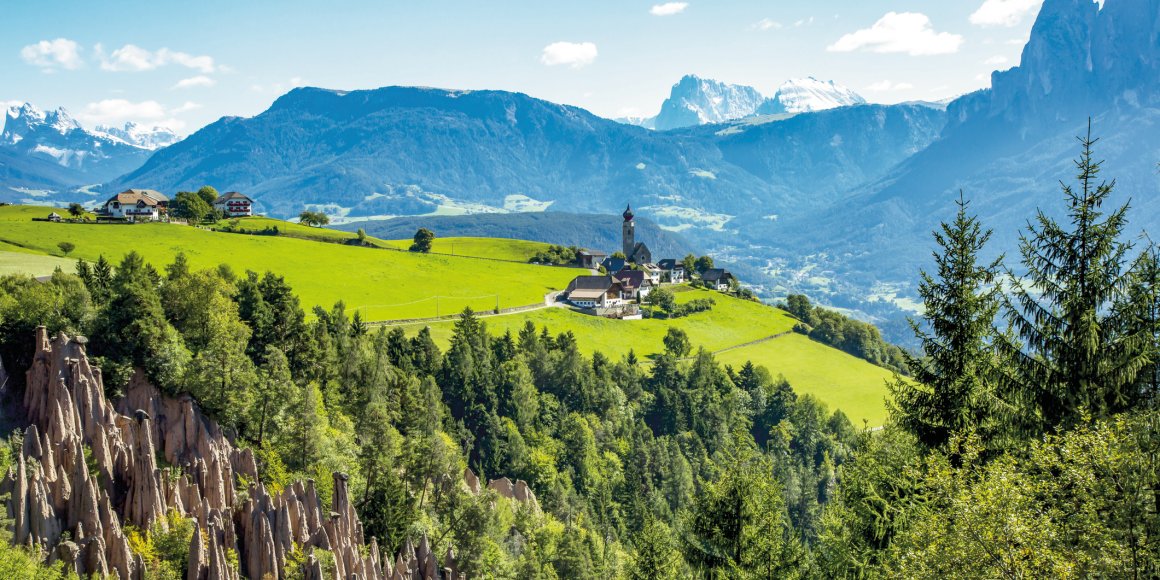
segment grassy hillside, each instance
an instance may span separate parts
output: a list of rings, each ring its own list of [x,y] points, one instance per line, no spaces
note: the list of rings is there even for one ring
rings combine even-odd
[[[882,426],[886,418],[885,399],[887,395],[884,383],[894,377],[891,371],[822,344],[800,334],[794,333],[774,340],[719,353],[716,358],[723,363],[739,366],[749,361],[765,366],[774,373],[783,374],[798,393],[810,393],[834,407],[841,408],[856,426],[861,426],[864,419],[872,426]]]
[[[857,426],[864,420],[875,426],[883,424],[885,417],[884,399],[886,395],[884,381],[892,376],[889,371],[800,335],[791,333],[795,320],[782,310],[705,290],[677,292],[678,303],[710,296],[717,302],[713,310],[671,320],[618,321],[593,317],[558,308],[486,318],[489,332],[500,335],[509,330],[515,335],[529,320],[539,327],[546,326],[554,334],[571,331],[585,355],[598,351],[616,358],[623,356],[631,349],[644,361],[664,350],[663,337],[670,326],[684,329],[694,346],[702,346],[714,352],[721,362],[739,367],[749,360],[787,378],[797,392],[813,394],[833,408],[841,408]],[[445,349],[452,333],[452,321],[433,324],[414,324],[406,327],[411,334],[429,325],[433,338]]]
[[[548,248],[550,244],[516,239],[452,237],[435,239],[431,253],[526,262],[535,254]],[[216,230],[237,233],[265,233],[275,228],[280,236],[334,243],[354,244],[357,239],[356,233],[327,228],[318,228],[261,216],[248,217],[222,220],[212,227]],[[412,243],[411,239],[385,240],[368,236],[365,243],[375,247],[399,250],[408,250]]]
[[[439,255],[424,255],[311,241],[286,237],[230,234],[171,224],[89,225],[29,221],[46,213],[45,208],[10,206],[0,208],[0,242],[16,246],[21,253],[60,255],[57,243],[68,240],[77,246],[69,257],[95,261],[102,254],[115,261],[132,249],[158,268],[169,263],[178,252],[184,252],[194,268],[209,268],[225,262],[237,272],[273,270],[285,276],[308,309],[314,305],[329,306],[340,299],[370,320],[419,318],[458,312],[466,306],[481,310],[541,303],[546,292],[564,287],[579,270],[536,266]]]
[[[512,239],[490,238],[449,237],[451,238],[436,238],[431,249],[432,253],[461,256],[487,258],[522,262],[526,262],[536,253],[547,249],[551,245],[544,243]],[[383,246],[406,250],[413,244],[411,239],[384,241]]]

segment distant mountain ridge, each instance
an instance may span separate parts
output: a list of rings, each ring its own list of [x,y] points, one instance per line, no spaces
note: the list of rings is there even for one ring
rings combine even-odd
[[[139,186],[174,192],[210,183],[222,190],[242,190],[257,201],[259,211],[282,217],[296,216],[304,207],[317,207],[344,218],[427,214],[446,209],[479,213],[533,208],[585,212],[619,211],[629,199],[646,216],[667,227],[684,230],[690,235],[731,230],[730,222],[803,212],[854,186],[882,176],[891,167],[931,142],[945,123],[945,113],[925,107],[868,105],[824,111],[773,122],[697,127],[659,133],[606,120],[578,108],[554,104],[517,93],[386,86],[381,89],[348,92],[311,88],[294,89],[254,118],[224,118],[152,156],[143,167],[105,186],[108,191]]]
[[[20,188],[29,191],[41,189],[55,190],[105,182],[140,166],[154,150],[174,143],[179,139],[172,131],[162,128],[145,129],[130,122],[121,128],[99,126],[93,130],[87,130],[63,108],[45,112],[28,103],[7,109],[0,137],[0,189]]]
[[[754,87],[728,84],[687,74],[672,87],[670,95],[664,102],[658,115],[651,117],[621,118],[619,122],[659,130],[668,130],[686,127],[735,121],[758,115],[781,115],[814,112],[847,106],[866,104],[865,99],[852,90],[831,81],[820,81],[812,77],[788,80],[779,87],[773,97],[766,97]]]

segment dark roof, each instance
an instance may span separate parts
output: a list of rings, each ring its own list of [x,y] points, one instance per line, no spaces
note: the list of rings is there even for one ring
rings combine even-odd
[[[621,270],[626,265],[627,261],[622,258],[614,258],[610,257],[605,259],[601,262],[601,266],[605,268],[606,271],[611,272],[616,272]]]
[[[630,205],[626,205],[626,209],[622,215],[625,222],[629,221],[633,219],[634,215]]]
[[[675,259],[664,259],[659,261],[657,265],[663,270],[669,270],[684,269],[683,262]]]
[[[567,291],[571,292],[575,290],[607,290],[614,282],[613,277],[605,275],[606,276],[577,276],[569,285]]]
[[[224,203],[231,200],[238,200],[253,201],[243,194],[239,192],[233,191],[235,192],[228,192],[222,195],[215,199],[214,204]]]
[[[603,258],[609,254],[600,251],[584,249],[580,249],[579,253],[581,255]]]
[[[717,268],[706,270],[701,276],[703,280],[713,282],[725,279],[729,279],[733,278],[732,274],[727,271],[728,270]]]
[[[615,278],[621,282],[624,286],[632,288],[640,288],[648,282],[648,279],[645,272],[636,270],[621,270],[615,274]]]

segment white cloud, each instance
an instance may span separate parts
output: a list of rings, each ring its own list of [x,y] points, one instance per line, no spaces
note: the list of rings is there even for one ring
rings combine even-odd
[[[1002,65],[1008,63],[1009,59],[1005,56],[1001,55],[997,55],[987,59],[983,64],[990,65]]]
[[[764,18],[749,27],[754,30],[766,31],[771,30],[780,29],[784,26],[780,23],[769,18]]]
[[[678,14],[684,11],[688,6],[688,2],[668,2],[666,3],[653,5],[650,10],[650,14],[657,16],[668,16]]]
[[[216,80],[207,76],[200,75],[181,80],[172,87],[174,89],[186,89],[200,87],[211,87],[216,85]]]
[[[969,19],[972,24],[983,26],[993,26],[1012,27],[1017,25],[1029,14],[1039,9],[1044,0],[985,0],[981,7],[970,15]]]
[[[178,132],[185,128],[186,122],[173,116],[201,108],[197,103],[187,102],[173,109],[168,109],[158,102],[153,100],[134,102],[124,99],[107,99],[87,104],[77,117],[86,123],[117,126],[130,121],[149,126],[162,126]]]
[[[202,73],[212,73],[216,69],[214,59],[208,56],[197,56],[186,53],[163,48],[153,51],[130,44],[126,44],[106,56],[101,46],[97,45],[95,49],[101,60],[101,68],[104,70],[122,72],[138,72],[147,71],[173,64],[196,70]]]
[[[813,24],[815,19],[813,16],[811,16],[805,19],[801,19],[795,22],[794,25],[796,27],[808,26]]]
[[[54,40],[42,40],[37,43],[24,46],[20,52],[21,57],[26,63],[40,67],[46,72],[52,72],[59,68],[74,70],[81,67],[83,63],[80,53],[80,48],[77,42],[63,38],[58,38]]]
[[[543,48],[540,61],[547,66],[568,65],[574,68],[579,68],[593,63],[598,55],[596,44],[589,42],[575,43],[562,41],[551,44]]]
[[[884,80],[873,83],[864,89],[868,92],[884,92],[901,91],[913,89],[914,85],[910,83],[904,82],[895,83],[889,80]]]
[[[833,44],[827,47],[828,52],[851,52],[860,50],[881,53],[902,53],[917,56],[948,54],[957,52],[965,40],[962,36],[946,32],[935,32],[929,17],[920,13],[903,13],[889,12],[870,27],[844,35]]]

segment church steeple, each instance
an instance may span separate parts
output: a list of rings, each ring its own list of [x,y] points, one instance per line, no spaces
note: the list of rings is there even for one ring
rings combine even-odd
[[[622,225],[622,250],[627,260],[632,261],[634,257],[635,247],[635,237],[634,232],[635,228],[634,215],[629,204],[623,214],[624,221]]]

